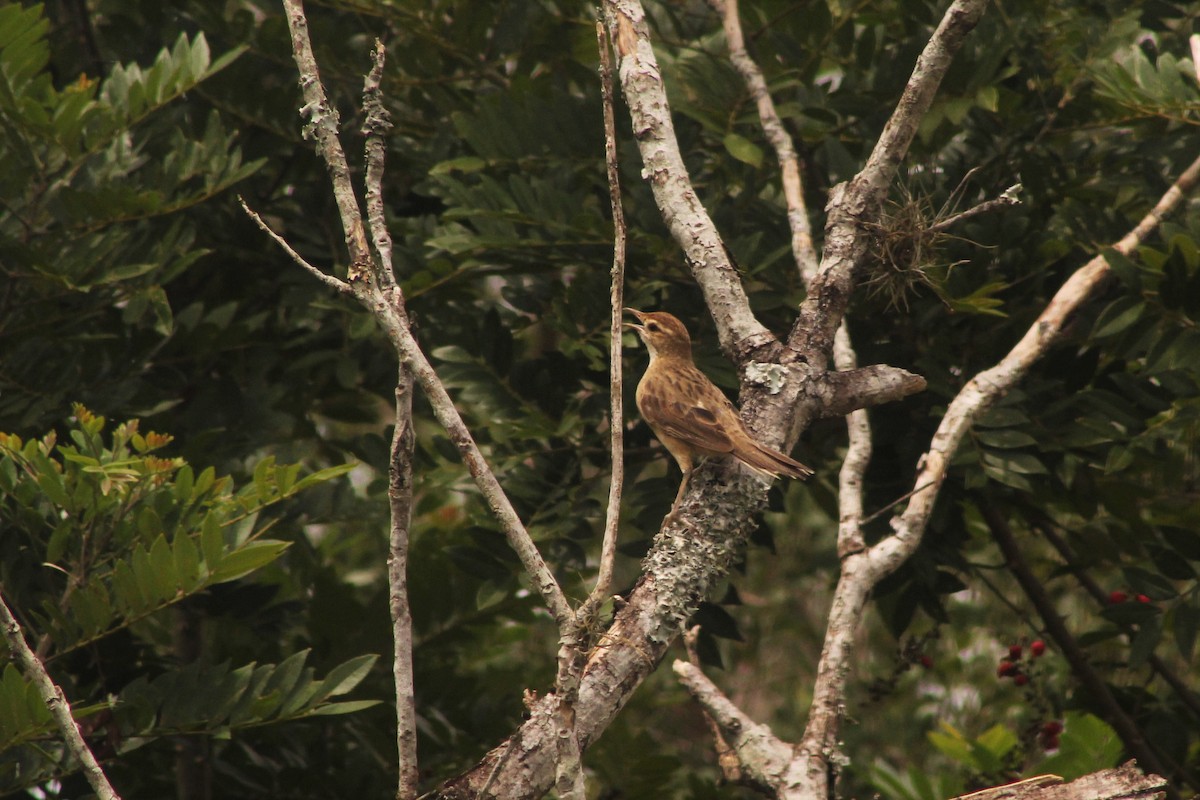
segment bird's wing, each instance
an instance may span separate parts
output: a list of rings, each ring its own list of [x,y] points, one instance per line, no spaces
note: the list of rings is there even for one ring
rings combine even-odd
[[[681,382],[673,382],[672,391],[662,392],[651,390],[644,394],[640,409],[646,421],[656,432],[681,441],[704,453],[730,453],[734,448],[733,441],[726,432],[729,416],[734,413],[728,400],[712,384],[701,385],[701,392],[686,379]]]

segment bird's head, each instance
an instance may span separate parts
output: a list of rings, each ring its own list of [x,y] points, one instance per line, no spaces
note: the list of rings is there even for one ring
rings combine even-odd
[[[691,341],[687,329],[679,319],[667,312],[644,312],[626,307],[625,311],[634,315],[640,324],[626,323],[626,327],[634,329],[647,347],[652,357],[658,356],[691,358]]]

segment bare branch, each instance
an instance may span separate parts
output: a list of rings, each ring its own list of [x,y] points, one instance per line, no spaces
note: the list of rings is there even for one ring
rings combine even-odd
[[[1065,783],[1058,776],[1044,775],[960,796],[953,800],[1155,800],[1163,796],[1163,791],[1168,785],[1167,781],[1156,775],[1145,775],[1137,767],[1136,762],[1131,761],[1118,768],[1102,770]]]
[[[455,445],[505,533],[510,544],[563,632],[575,617],[561,589],[490,468],[437,375],[411,333],[402,293],[389,270],[374,259],[366,238],[360,210],[349,175],[349,169],[337,133],[337,113],[329,105],[318,74],[301,0],[283,0],[302,88],[306,103],[301,113],[311,118],[307,130],[316,137],[319,153],[326,162],[352,260],[348,283],[358,300],[374,314],[398,352],[402,365],[408,367],[428,398],[435,415]],[[390,253],[390,243],[385,236],[381,204],[375,217],[376,249]],[[378,155],[372,178],[382,174],[382,154]],[[377,135],[382,125],[378,114],[371,128]],[[376,69],[381,69],[381,52],[376,52]]]
[[[243,197],[239,195],[238,200],[244,211],[255,224],[271,238],[300,266],[320,281],[336,291],[345,294],[351,294],[353,290],[349,284],[333,276],[327,274],[308,262],[296,251],[278,234],[269,227],[259,214],[250,208]]]
[[[818,400],[820,406],[817,412],[821,418],[844,416],[857,409],[868,408],[902,399],[922,391],[927,387],[924,378],[899,368],[882,365],[872,365],[843,371],[823,373],[808,389],[808,395]]]
[[[999,208],[1015,205],[1020,202],[1018,195],[1022,188],[1021,184],[1015,184],[1007,189],[998,197],[984,202],[962,212],[953,215],[927,228],[923,233],[934,233],[946,230],[954,225],[978,215],[990,212]]]
[[[894,569],[916,550],[937,498],[951,458],[969,427],[994,402],[1023,378],[1034,362],[1043,356],[1060,338],[1067,319],[1081,306],[1093,297],[1111,272],[1104,255],[1099,255],[1077,270],[1062,286],[1024,336],[997,365],[981,373],[967,383],[951,403],[933,437],[929,451],[922,458],[914,484],[925,489],[915,492],[906,510],[891,521],[895,533],[871,549],[871,560],[881,577]],[[1200,158],[1197,158],[1180,176],[1143,219],[1112,248],[1121,254],[1129,255],[1160,223],[1165,216],[1175,210],[1200,181]]]
[[[618,71],[644,166],[643,175],[647,178],[664,221],[682,250],[714,319],[721,348],[738,364],[745,354],[776,341],[774,336],[752,315],[742,283],[714,224],[699,199],[688,174],[678,146],[663,81],[651,45],[643,7],[638,0],[604,0],[604,17],[618,54]]]
[[[737,753],[724,737],[721,726],[702,704],[701,708],[704,718],[714,742],[714,747],[723,779],[728,782],[735,783],[744,781],[745,776]],[[701,628],[697,625],[684,632],[683,640],[688,657],[688,663],[698,671],[703,671],[697,648],[697,642]],[[714,691],[718,691],[714,686]]]
[[[407,570],[413,497],[413,459],[415,440],[412,419],[413,378],[409,370],[401,365],[395,393],[395,423],[392,437],[389,476],[389,500],[391,519],[388,562],[389,605],[393,626],[393,676],[396,693],[396,725],[398,764],[397,800],[410,800],[417,795],[419,780],[414,684],[412,620],[407,591]]]
[[[809,364],[822,365],[832,349],[834,335],[844,316],[852,293],[855,272],[870,256],[871,237],[867,228],[878,216],[889,187],[954,57],[986,8],[988,0],[954,0],[919,57],[903,93],[862,170],[847,184],[838,185],[832,192],[821,267],[788,340],[789,346],[801,352]]]
[[[387,227],[383,199],[383,181],[386,152],[386,137],[392,128],[390,116],[383,104],[381,84],[386,52],[383,42],[376,38],[372,55],[373,66],[364,80],[363,103],[365,118],[362,132],[365,136],[365,196],[369,229],[378,260],[380,278],[388,284],[395,284],[392,261],[392,241]]]
[[[839,490],[838,495],[839,511],[838,554],[843,557],[851,553],[861,551],[864,547],[861,525],[864,511],[863,504],[863,477],[870,461],[872,451],[871,432],[868,414],[865,409],[859,408],[849,413],[846,418],[848,437],[848,449],[839,472]],[[834,347],[835,364],[840,372],[857,368],[857,358],[851,343],[847,325],[844,321],[835,334]]]
[[[577,611],[577,623],[590,628],[598,610],[610,591],[615,558],[624,475],[623,440],[624,422],[623,399],[622,323],[623,296],[627,231],[622,206],[616,143],[613,82],[610,45],[604,25],[598,21],[596,26],[600,59],[600,68],[605,136],[605,156],[614,230],[614,253],[610,276],[610,444],[612,468],[603,540],[596,583],[588,598]]]
[[[793,140],[779,117],[761,70],[747,51],[739,17],[738,0],[709,0],[709,4],[721,17],[732,64],[742,77],[755,101],[763,131],[774,149],[781,169],[781,179],[787,210],[787,217],[791,233],[791,246],[794,259],[806,284],[817,274],[818,260],[813,241],[812,230],[804,197],[801,171]]]
[[[775,737],[768,726],[755,722],[729,700],[696,665],[676,659],[672,666],[676,676],[719,729],[724,740],[731,746],[744,773],[744,779],[769,789],[774,796],[781,798],[791,796],[786,789],[794,763],[792,748],[789,744]]]
[[[68,751],[79,763],[89,784],[101,800],[120,800],[120,796],[111,785],[80,732],[71,712],[71,708],[62,689],[53,682],[42,663],[28,646],[18,623],[4,599],[0,595],[0,623],[9,650],[26,678],[36,686],[62,735]]]
[[[352,260],[349,277],[350,282],[369,276],[370,255],[364,230],[360,208],[351,183],[349,166],[338,136],[339,116],[337,110],[330,105],[322,83],[309,35],[302,0],[282,0],[291,37],[292,49],[300,77],[300,85],[305,102],[299,113],[310,120],[305,128],[305,135],[315,139],[320,154],[328,169],[348,249]]]

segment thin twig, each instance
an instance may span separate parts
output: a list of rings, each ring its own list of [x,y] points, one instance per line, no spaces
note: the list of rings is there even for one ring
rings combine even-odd
[[[969,218],[1001,208],[1011,206],[1019,203],[1018,194],[1022,188],[1021,184],[1016,184],[1010,187],[998,197],[981,203],[971,208],[947,218],[927,228],[923,233],[934,233],[943,231]]]
[[[728,782],[735,783],[742,781],[744,776],[742,767],[736,751],[729,743],[723,734],[720,726],[707,707],[701,706],[702,713],[714,743],[714,748],[723,779]],[[702,673],[702,666],[697,648],[700,626],[695,626],[684,632],[683,639],[689,663],[696,671]],[[720,691],[714,684],[714,690]]]
[[[793,257],[806,284],[815,277],[818,267],[818,258],[814,247],[810,220],[803,192],[802,174],[793,140],[778,115],[761,69],[748,52],[741,27],[737,0],[709,0],[709,4],[721,17],[731,62],[742,77],[755,101],[763,131],[775,151],[781,170],[781,178],[790,230]]]
[[[405,309],[403,295],[389,269],[385,270],[375,259],[368,241],[346,158],[338,137],[338,115],[329,103],[320,79],[301,0],[283,0],[305,105],[300,112],[310,120],[306,129],[316,140],[319,153],[327,165],[351,260],[348,282],[356,298],[374,314],[394,345],[403,364],[407,365],[428,398],[435,416],[455,445],[520,561],[558,624],[561,634],[573,623],[574,615],[561,589],[482,454],[437,375],[412,334]],[[377,248],[383,225],[381,205],[375,223]]]
[[[296,263],[320,281],[336,291],[345,294],[352,294],[353,290],[350,285],[334,276],[325,273],[305,260],[298,252],[294,250],[286,240],[269,227],[259,214],[250,208],[242,196],[238,195],[238,201],[248,217],[283,249],[286,254]]]
[[[614,253],[610,276],[610,427],[611,475],[604,533],[596,583],[589,597],[577,612],[578,624],[590,627],[596,613],[610,591],[615,558],[624,475],[623,442],[624,424],[622,358],[622,312],[627,230],[622,206],[616,140],[611,53],[606,31],[602,23],[597,22],[605,138],[605,156],[614,229]]]
[[[36,686],[61,733],[68,751],[80,764],[88,782],[101,800],[120,800],[120,796],[111,785],[91,750],[82,736],[72,715],[71,708],[62,689],[53,682],[42,663],[35,655],[26,642],[20,626],[4,599],[0,595],[0,622],[9,651],[13,656],[25,677]]]
[[[413,458],[415,443],[412,415],[413,376],[407,364],[400,363],[395,393],[395,416],[389,463],[389,506],[391,519],[388,562],[389,606],[393,627],[393,675],[396,697],[396,727],[398,770],[397,800],[409,800],[417,795],[419,780],[414,684],[412,619],[407,587],[407,571],[413,498]],[[386,54],[383,43],[377,39],[372,54],[372,67],[365,79],[363,94],[365,149],[365,195],[368,224],[383,285],[392,284],[392,244],[385,220],[382,184],[386,152],[385,137],[392,127],[380,90]]]

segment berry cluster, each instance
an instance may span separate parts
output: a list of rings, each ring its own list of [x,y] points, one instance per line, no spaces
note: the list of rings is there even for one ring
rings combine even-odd
[[[1059,746],[1059,737],[1063,730],[1063,724],[1059,721],[1053,719],[1042,724],[1039,730],[1038,741],[1041,747],[1046,751],[1057,750]]]
[[[997,668],[997,677],[1002,678],[1012,678],[1015,685],[1021,687],[1029,684],[1029,674],[1022,668],[1021,663],[1025,651],[1021,644],[1014,644],[1009,647],[1007,656],[1000,661]],[[1029,644],[1030,659],[1036,659],[1044,654],[1046,646],[1043,640],[1039,639]]]

